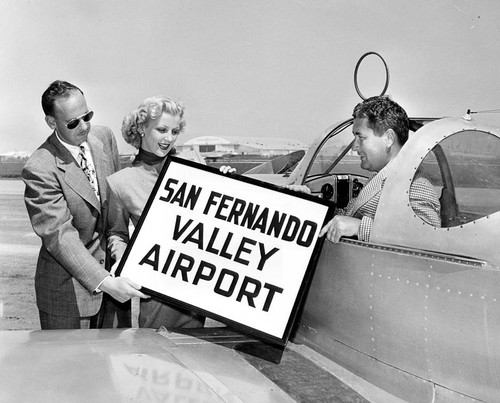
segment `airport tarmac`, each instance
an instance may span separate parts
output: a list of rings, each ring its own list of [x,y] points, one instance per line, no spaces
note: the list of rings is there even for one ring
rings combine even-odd
[[[35,301],[34,286],[34,276],[36,261],[40,244],[39,239],[32,230],[23,200],[24,185],[21,180],[1,179],[0,184],[0,325],[0,330],[28,330],[39,329],[38,312]]]

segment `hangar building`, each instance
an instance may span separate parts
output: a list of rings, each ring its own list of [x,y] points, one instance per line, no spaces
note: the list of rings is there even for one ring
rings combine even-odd
[[[205,158],[214,159],[222,157],[226,155],[257,155],[265,157],[277,156],[287,154],[299,150],[307,150],[309,146],[297,140],[281,138],[246,137],[228,136],[221,137],[217,136],[201,136],[189,140],[180,145],[176,144],[176,148],[179,152],[188,151],[197,151]]]

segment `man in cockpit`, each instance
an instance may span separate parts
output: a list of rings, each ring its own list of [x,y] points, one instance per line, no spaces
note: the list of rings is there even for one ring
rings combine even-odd
[[[369,242],[374,218],[384,183],[396,157],[408,138],[409,132],[409,120],[405,111],[402,107],[387,96],[375,96],[360,103],[354,108],[353,115],[354,119],[353,128],[354,139],[353,151],[357,152],[361,159],[361,168],[374,172],[372,176],[357,197],[352,199],[347,207],[326,224],[320,232],[320,236],[326,235],[330,241],[337,243],[342,236],[357,236],[359,240]],[[418,171],[410,187],[409,197],[411,206],[417,215],[432,226],[440,227],[440,202],[430,181]]]

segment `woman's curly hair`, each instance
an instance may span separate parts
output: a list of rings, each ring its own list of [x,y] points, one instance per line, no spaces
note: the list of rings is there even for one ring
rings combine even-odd
[[[173,100],[167,97],[161,96],[153,96],[144,100],[138,108],[130,112],[123,120],[121,129],[123,137],[127,143],[137,148],[140,148],[142,138],[146,129],[150,122],[157,119],[165,112],[174,116],[180,116],[180,122],[179,126],[181,134],[183,132],[186,124],[183,118],[184,112],[184,107],[182,103]]]

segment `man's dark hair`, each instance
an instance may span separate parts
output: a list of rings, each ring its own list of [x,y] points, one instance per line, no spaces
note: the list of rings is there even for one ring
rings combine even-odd
[[[50,86],[46,89],[42,95],[41,100],[42,108],[46,116],[54,116],[54,105],[55,101],[61,98],[66,98],[70,96],[73,91],[79,91],[83,96],[83,92],[76,86],[68,82],[60,80],[56,80],[50,84]]]
[[[360,103],[354,108],[353,115],[354,118],[367,118],[369,127],[379,136],[389,129],[392,129],[396,134],[400,145],[404,145],[408,138],[409,132],[409,120],[405,111],[402,107],[387,96],[374,96]]]

